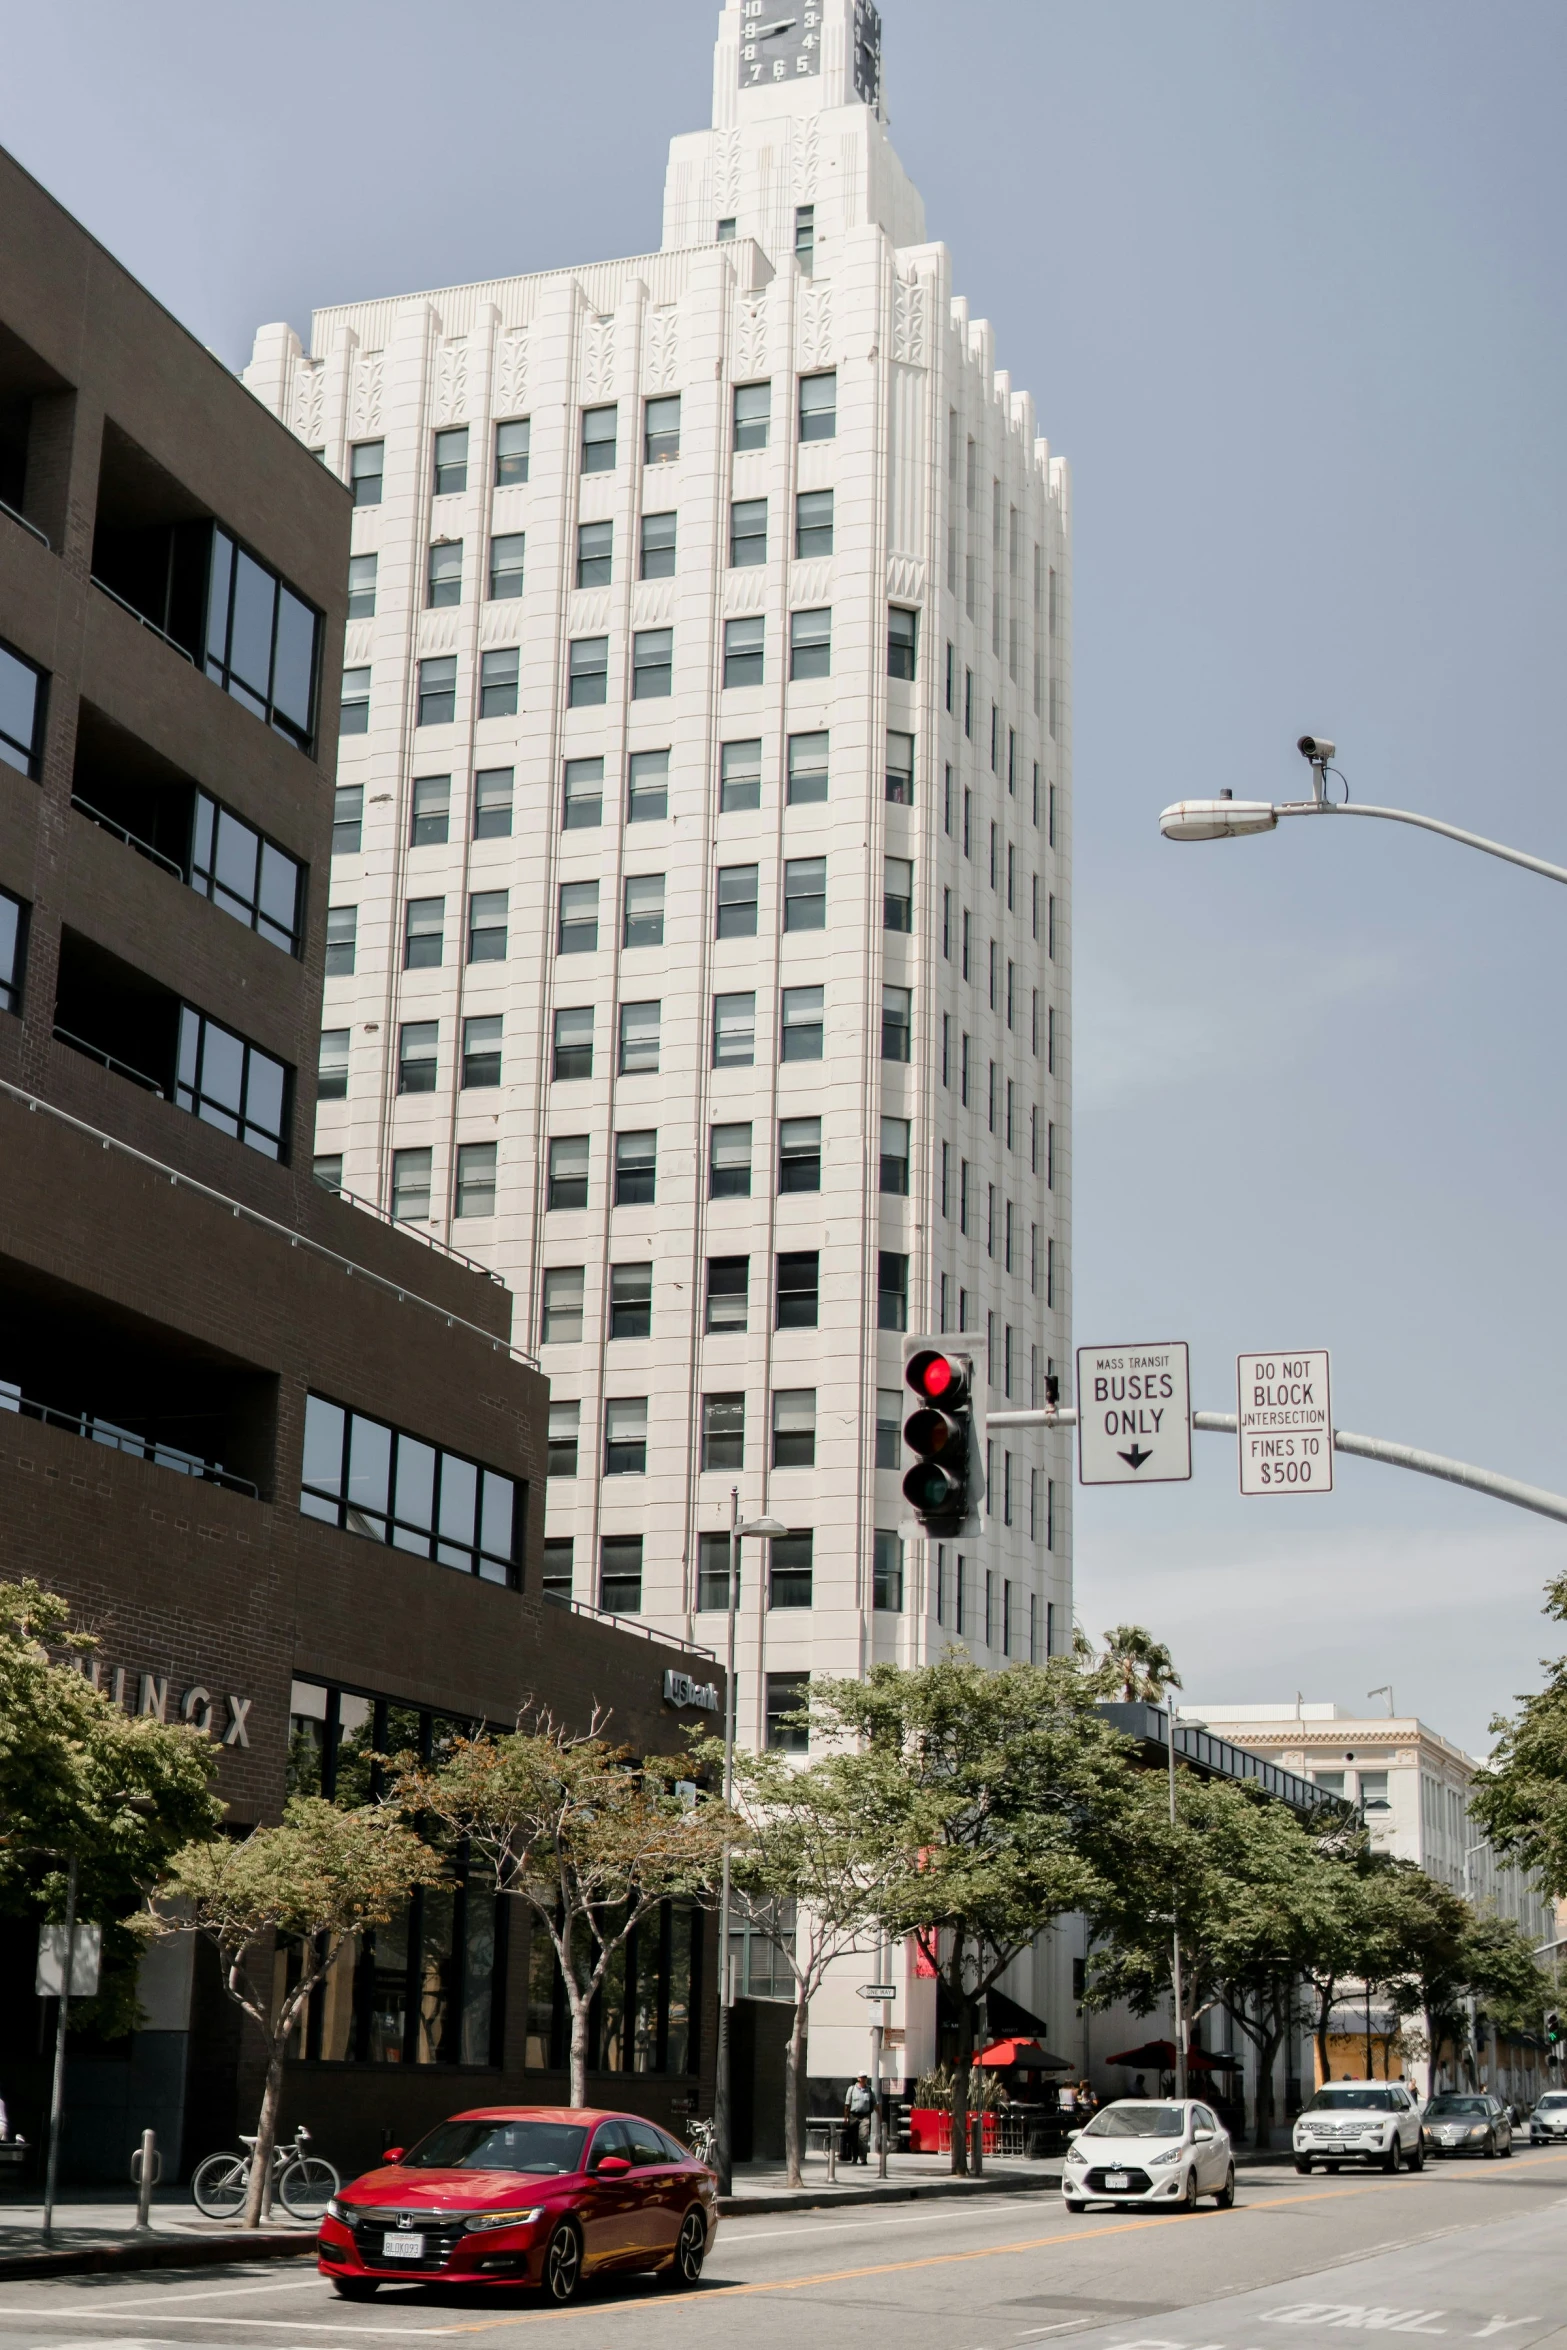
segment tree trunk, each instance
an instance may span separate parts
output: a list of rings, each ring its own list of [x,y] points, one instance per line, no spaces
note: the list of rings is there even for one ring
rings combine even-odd
[[[569,2102],[572,2108],[584,2108],[587,2103],[587,2049],[588,2045],[589,2001],[583,1997],[576,1985],[571,1983],[568,1991],[571,2013],[571,2024],[569,2048]]]
[[[1319,1989],[1315,2037],[1320,2083],[1326,2084],[1330,2077],[1328,2046],[1330,2016],[1336,1988],[1336,1983],[1323,1990]]]
[[[975,2003],[962,1984],[960,1967],[954,1989],[958,2011],[958,2045],[951,2092],[951,2173],[955,2176],[968,2176],[969,2089],[974,2046]]]
[[[270,2202],[272,2162],[283,2079],[284,2034],[269,2037],[267,2070],[242,2226],[247,2230],[257,2229]]]
[[[802,2114],[803,2066],[810,1995],[804,1985],[798,1984],[786,2057],[785,2084],[785,2133],[786,2185],[792,2189],[802,2186]]]

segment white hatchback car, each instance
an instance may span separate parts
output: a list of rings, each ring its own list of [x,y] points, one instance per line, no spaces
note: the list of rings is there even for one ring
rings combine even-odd
[[[1062,2191],[1066,2210],[1079,2213],[1091,2202],[1172,2205],[1193,2211],[1200,2195],[1212,2195],[1219,2209],[1230,2209],[1235,2203],[1235,2172],[1230,2137],[1212,2110],[1198,2100],[1120,2100],[1099,2110],[1083,2129],[1070,2136],[1063,2170]]]
[[[1332,2174],[1345,2164],[1374,2166],[1391,2173],[1424,2168],[1424,2144],[1420,2109],[1403,2084],[1348,2080],[1323,2085],[1306,2103],[1293,2126],[1293,2151],[1296,2171],[1307,2176],[1317,2162]]]

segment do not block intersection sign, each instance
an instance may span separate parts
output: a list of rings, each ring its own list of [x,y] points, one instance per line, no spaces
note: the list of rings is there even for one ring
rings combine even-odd
[[[1086,1485],[1131,1484],[1189,1480],[1192,1472],[1188,1350],[1186,1342],[1151,1342],[1134,1345],[1077,1349],[1077,1393],[1080,1481]]]
[[[1333,1451],[1328,1350],[1279,1351],[1268,1354],[1243,1354],[1238,1357],[1238,1419],[1240,1491],[1243,1496],[1330,1493],[1333,1488]]]

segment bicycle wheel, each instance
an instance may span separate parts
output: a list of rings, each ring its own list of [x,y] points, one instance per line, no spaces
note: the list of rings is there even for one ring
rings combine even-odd
[[[198,2209],[208,2218],[222,2220],[236,2218],[244,2207],[249,2175],[248,2165],[244,2159],[231,2153],[215,2153],[202,2160],[192,2176],[191,2191]]]
[[[286,2211],[295,2219],[317,2221],[323,2216],[329,2199],[337,2193],[340,2183],[338,2174],[329,2162],[317,2155],[294,2159],[283,2171],[278,2184],[279,2195]]]

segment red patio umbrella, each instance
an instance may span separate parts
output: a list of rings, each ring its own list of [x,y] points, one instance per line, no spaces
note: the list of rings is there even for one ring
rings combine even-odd
[[[1071,2061],[1054,2056],[1033,2039],[1007,2038],[991,2044],[973,2058],[975,2064],[994,2069],[1017,2069],[1039,2071],[1068,2071],[1072,2069]]]
[[[1135,2049],[1109,2057],[1106,2061],[1113,2065],[1142,2070],[1175,2071],[1177,2052],[1175,2044],[1167,2039],[1151,2040]],[[1226,2060],[1216,2059],[1197,2049],[1190,2049],[1187,2055],[1188,2071],[1214,2071],[1236,2068]]]

